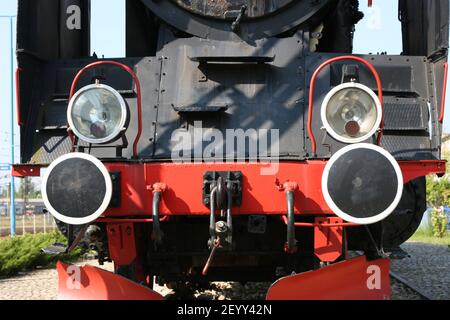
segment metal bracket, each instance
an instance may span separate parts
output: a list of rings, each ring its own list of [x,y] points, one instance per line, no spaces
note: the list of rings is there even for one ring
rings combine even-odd
[[[359,77],[360,79],[359,73],[359,69],[358,65],[352,64],[346,64],[342,66],[342,76],[341,83],[354,82],[359,82]]]
[[[342,219],[333,217],[327,218],[320,218],[315,219],[316,226],[314,228],[314,252],[317,257],[323,262],[333,262],[337,260],[343,253],[343,233],[344,227],[340,226],[344,223]],[[336,227],[329,227],[329,225],[340,225]]]
[[[110,172],[110,174],[113,188],[112,189],[112,195],[111,200],[109,206],[111,208],[120,208],[121,206],[121,172],[119,171]]]
[[[58,243],[52,245],[42,249],[41,248],[41,252],[45,254],[56,256],[63,254],[67,254],[73,251],[78,245],[84,237],[89,225],[85,225],[81,227],[81,228],[76,236],[73,234],[74,230],[74,225],[68,225],[68,246]]]
[[[31,165],[23,164],[25,165],[18,164],[16,164],[12,166],[12,176],[21,178],[26,177],[38,177],[40,176],[41,168],[44,166],[38,165]]]
[[[203,179],[203,193],[202,197],[203,202],[206,207],[210,208],[212,190],[216,187],[219,177],[221,177],[226,185],[230,185],[229,191],[231,192],[232,202],[232,207],[240,207],[242,204],[242,182],[243,176],[240,171],[229,171],[219,172],[205,172]],[[227,209],[223,207],[217,209]]]
[[[231,28],[233,32],[237,32],[239,30],[241,21],[243,17],[244,17],[247,10],[247,6],[245,5],[244,4],[241,8],[239,13],[236,19],[232,24]]]
[[[134,227],[134,223],[123,223],[119,224],[107,224],[108,244],[110,257],[116,265],[120,266],[124,266],[129,265],[135,260],[136,256],[136,248]]]

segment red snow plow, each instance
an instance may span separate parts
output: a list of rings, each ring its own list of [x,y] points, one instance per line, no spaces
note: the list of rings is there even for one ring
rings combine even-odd
[[[372,261],[367,261],[365,257],[358,257],[326,267],[316,271],[311,271],[301,274],[288,276],[280,279],[272,285],[267,294],[267,300],[389,300],[391,293],[389,271],[389,259],[384,259]],[[147,287],[135,283],[123,277],[95,267],[87,266],[83,267],[73,266],[58,263],[57,268],[59,276],[59,285],[58,300],[163,300],[163,296]]]

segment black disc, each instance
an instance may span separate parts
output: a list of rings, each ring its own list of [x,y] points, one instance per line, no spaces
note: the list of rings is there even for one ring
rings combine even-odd
[[[81,224],[88,223],[90,218],[95,219],[94,215],[100,215],[99,210],[106,210],[105,203],[109,202],[111,190],[108,179],[110,179],[109,175],[103,165],[99,161],[92,157],[84,155],[71,154],[55,161],[48,170],[44,182],[45,193],[43,193],[47,208],[56,218],[70,224]]]
[[[392,157],[387,157],[385,151],[380,148],[371,146],[370,148],[364,146],[352,145],[345,152],[338,154],[330,160],[328,167],[329,169],[326,182],[325,197],[332,210],[336,211],[335,213],[345,218],[350,221],[349,217],[358,223],[362,218],[361,223],[375,223],[382,214],[385,217],[393,211],[400,198],[399,189],[400,182],[398,166]]]

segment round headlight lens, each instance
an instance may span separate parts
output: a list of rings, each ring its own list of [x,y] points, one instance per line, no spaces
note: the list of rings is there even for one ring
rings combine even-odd
[[[108,86],[100,84],[95,84],[84,87],[76,93],[70,102],[67,115],[69,124],[75,135],[86,142],[99,144],[109,142],[117,137],[124,127],[127,116],[127,110],[125,102],[122,96],[115,90]]]
[[[345,83],[338,86],[328,93],[322,105],[322,121],[328,133],[337,140],[346,143],[357,143],[365,141],[375,134],[381,123],[382,117],[382,113],[381,104],[378,98],[371,89],[363,85],[356,83]]]

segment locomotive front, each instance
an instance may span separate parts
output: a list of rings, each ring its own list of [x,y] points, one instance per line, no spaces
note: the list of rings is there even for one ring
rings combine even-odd
[[[100,262],[114,261],[116,273],[150,288],[154,281],[175,287],[208,281],[274,281],[268,299],[389,299],[389,262],[385,253],[394,250],[415,232],[425,209],[425,174],[445,172],[445,163],[439,159],[447,68],[448,1],[399,1],[404,51],[402,55],[352,55],[353,31],[361,17],[356,0],[208,0],[126,1],[127,57],[105,61],[89,55],[89,0],[34,1],[20,0],[18,20],[18,51],[19,119],[22,143],[21,164],[14,167],[15,176],[39,175],[40,167],[46,167],[41,191],[47,208],[69,240],[69,248],[46,248],[49,253],[67,252],[83,241],[98,252]],[[98,291],[92,298],[159,298],[156,293],[88,266],[82,277],[116,283]],[[91,289],[71,291],[64,286],[70,267],[60,264],[60,298],[90,297]],[[79,25],[65,23],[69,9],[79,8]],[[348,249],[365,251],[365,257],[347,259]]]

